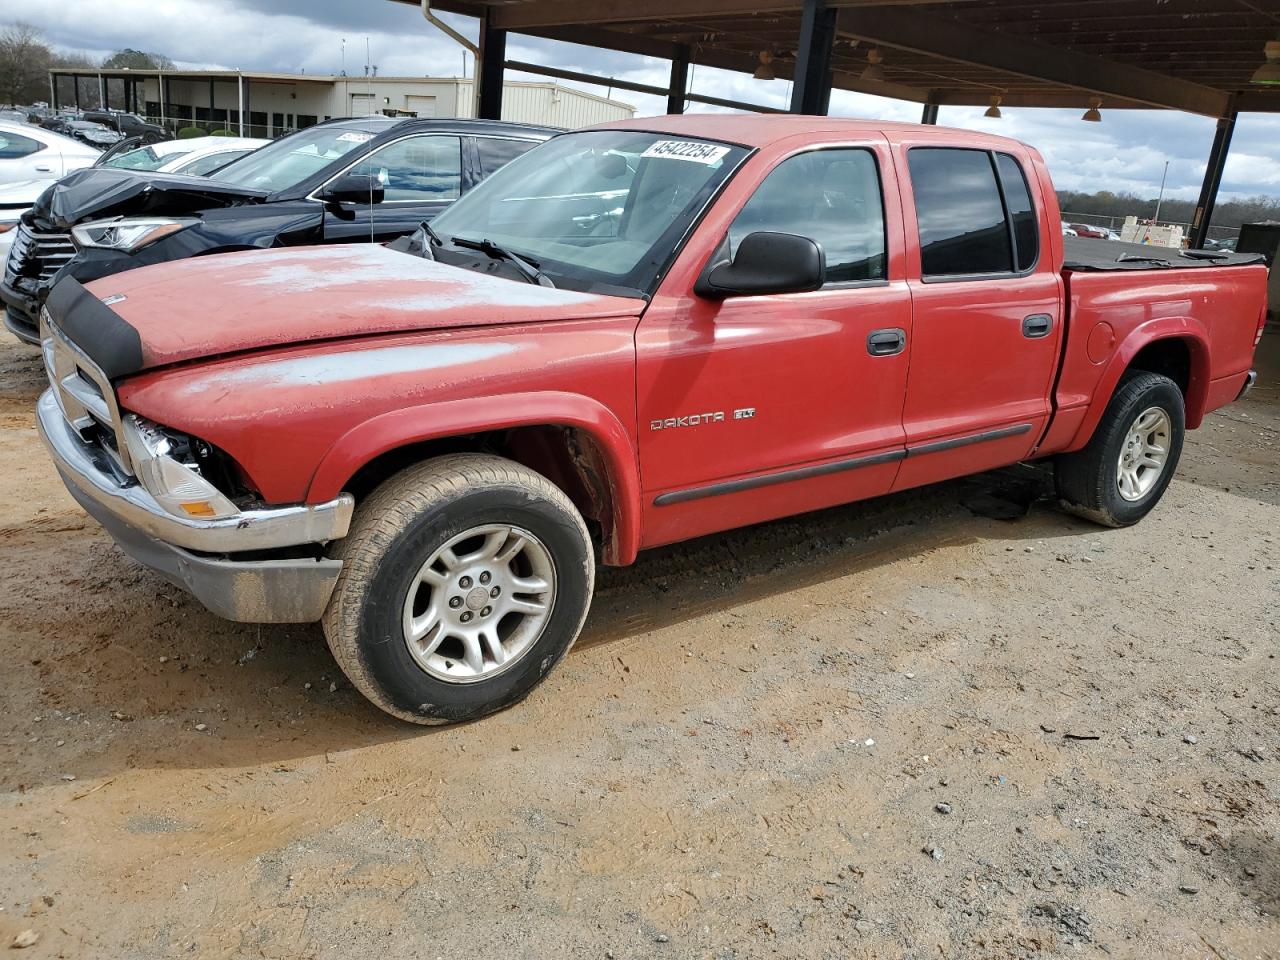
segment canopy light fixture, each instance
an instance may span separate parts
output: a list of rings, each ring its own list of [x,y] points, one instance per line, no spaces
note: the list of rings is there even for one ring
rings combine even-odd
[[[759,63],[753,75],[754,79],[761,80],[775,80],[776,76],[771,66],[774,59],[773,53],[766,50],[761,50],[758,55]]]
[[[1260,85],[1275,86],[1280,85],[1280,40],[1267,42],[1264,48],[1266,62],[1255,71],[1251,78],[1251,83]]]
[[[1000,107],[1002,100],[1002,96],[998,95],[994,95],[990,97],[990,105],[983,116],[987,118],[998,119],[1002,118],[1002,113]]]
[[[861,74],[859,79],[873,81],[882,81],[885,79],[884,72],[882,65],[883,58],[880,52],[877,48],[870,48],[867,53],[867,58],[868,64]]]
[[[1102,118],[1100,110],[1102,103],[1101,98],[1095,98],[1091,100],[1089,109],[1082,115],[1082,120],[1088,122],[1101,122]]]

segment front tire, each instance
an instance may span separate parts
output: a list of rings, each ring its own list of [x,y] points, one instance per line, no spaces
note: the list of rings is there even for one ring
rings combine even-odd
[[[1055,459],[1055,479],[1058,495],[1066,510],[1113,528],[1136,524],[1158,503],[1170,483],[1180,457],[1186,427],[1183,394],[1171,379],[1151,372],[1131,371],[1122,379],[1088,445],[1078,452],[1061,455]]]
[[[567,653],[581,629],[589,607],[594,579],[594,551],[585,524],[570,500],[546,478],[514,462],[494,456],[468,454],[439,457],[407,469],[386,481],[357,509],[350,532],[332,551],[344,564],[322,623],[331,651],[348,678],[375,705],[400,719],[419,724],[454,723],[478,718],[521,701]]]

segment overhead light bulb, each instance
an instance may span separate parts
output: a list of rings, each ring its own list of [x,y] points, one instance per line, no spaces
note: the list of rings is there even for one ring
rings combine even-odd
[[[998,95],[993,95],[990,99],[990,105],[984,113],[984,117],[995,119],[1003,118],[1000,108],[1002,101],[1002,97]]]
[[[873,48],[868,50],[867,55],[868,65],[860,75],[860,79],[872,81],[883,81],[885,78],[882,63],[882,55],[878,49]]]
[[[1251,78],[1251,83],[1261,85],[1273,86],[1280,85],[1280,41],[1269,41],[1264,48],[1264,54],[1267,61],[1257,69]]]
[[[1083,114],[1082,120],[1088,122],[1101,122],[1102,116],[1100,112],[1100,108],[1102,103],[1101,99],[1095,98],[1091,102],[1089,109]]]
[[[775,56],[769,51],[765,50],[759,52],[759,63],[753,75],[754,79],[761,80],[773,80],[777,78],[771,66]]]

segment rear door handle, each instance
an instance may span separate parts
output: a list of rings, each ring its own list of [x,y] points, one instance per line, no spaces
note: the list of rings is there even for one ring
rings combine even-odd
[[[906,331],[900,328],[886,328],[872,331],[867,338],[867,351],[872,356],[893,356],[903,352],[906,345]]]
[[[1043,338],[1049,335],[1053,326],[1053,317],[1047,314],[1036,314],[1025,317],[1022,322],[1022,333],[1024,337],[1031,339]]]

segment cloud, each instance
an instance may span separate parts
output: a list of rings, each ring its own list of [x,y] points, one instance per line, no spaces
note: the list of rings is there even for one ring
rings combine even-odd
[[[202,0],[5,0],[4,17],[33,23],[57,47],[100,57],[125,46],[162,52],[184,66],[323,74],[340,72],[344,63],[349,74],[363,74],[366,36],[371,60],[381,76],[457,75],[464,66],[459,46],[423,20],[417,5],[378,0],[220,0],[215,5]],[[1089,191],[1104,189],[1154,198],[1168,160],[1167,196],[1193,200],[1198,194],[1214,132],[1213,120],[1166,111],[1117,111],[1104,108],[1102,124],[1083,123],[1078,110],[1004,109],[1001,121],[982,117],[983,108],[943,107],[940,123],[1006,135],[1034,145],[1043,153],[1059,188]],[[667,61],[513,34],[508,41],[508,58],[662,87],[668,82]],[[1280,143],[1280,116],[1244,115],[1238,124],[1223,181],[1223,199],[1280,193],[1276,143]],[[747,75],[695,65],[691,88],[697,93],[768,106],[786,107],[791,89],[788,81],[757,81]],[[874,119],[918,121],[921,106],[847,91],[833,91],[830,111],[836,115]],[[640,115],[665,112],[665,97],[570,83],[635,105]],[[446,14],[441,16],[468,36],[476,36],[475,20]],[[692,112],[714,111],[718,108],[692,104]],[[512,72],[515,79],[540,78]]]

